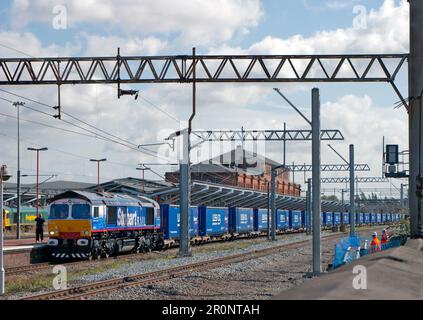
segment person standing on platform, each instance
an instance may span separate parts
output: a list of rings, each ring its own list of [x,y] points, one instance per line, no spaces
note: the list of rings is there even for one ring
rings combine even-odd
[[[380,241],[377,236],[377,232],[374,232],[372,236],[372,240],[370,248],[370,253],[374,253],[380,251],[381,251],[381,245]]]
[[[45,221],[43,217],[42,217],[40,213],[36,219],[35,218],[36,224],[36,242],[38,243],[40,240],[41,242],[43,241],[44,231],[44,225]]]
[[[387,233],[385,229],[382,230],[381,243],[382,245],[388,243],[389,239],[388,233]]]

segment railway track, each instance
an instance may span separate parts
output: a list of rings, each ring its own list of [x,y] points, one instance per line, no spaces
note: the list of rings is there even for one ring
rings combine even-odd
[[[59,262],[56,263],[52,262],[39,263],[21,266],[6,268],[5,271],[6,275],[16,275],[31,272],[35,272],[49,269],[51,267],[58,264],[68,266],[66,267],[81,265],[87,263],[87,260],[83,260],[81,261]],[[129,254],[124,254],[113,257],[113,259],[124,259],[130,257],[135,257],[139,255],[145,255],[145,253],[133,253]],[[375,227],[365,227],[358,230],[362,231],[369,230]],[[162,250],[168,250],[173,249],[178,247],[176,246]],[[216,243],[216,241],[213,241],[202,245],[212,244],[210,243]],[[154,253],[161,253],[158,251],[151,251]],[[98,263],[102,263],[100,262],[104,260],[99,260]],[[264,235],[260,237],[267,237]],[[297,234],[295,233],[288,233],[291,234]],[[340,235],[344,235],[341,232]],[[243,237],[239,240],[244,239]],[[94,261],[89,261],[92,262]]]
[[[146,286],[165,281],[199,271],[214,269],[223,266],[258,258],[276,253],[300,248],[306,244],[308,244],[312,241],[310,239],[260,250],[253,251],[204,261],[186,265],[135,275],[97,282],[74,287],[66,289],[27,297],[22,298],[21,300],[74,300],[83,299],[98,294],[112,291],[132,286]],[[323,237],[326,240],[342,238],[345,234],[337,234]]]
[[[35,263],[37,264],[33,264],[21,266],[6,268],[5,270],[5,274],[8,275],[13,275],[17,274],[43,270],[48,268],[53,265],[49,263]]]

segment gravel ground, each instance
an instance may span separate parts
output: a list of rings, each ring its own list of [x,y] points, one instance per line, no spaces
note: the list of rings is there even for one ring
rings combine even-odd
[[[206,272],[196,272],[186,276],[152,286],[144,287],[129,287],[110,293],[92,297],[94,299],[210,299],[216,298],[221,299],[266,299],[276,293],[297,285],[304,281],[304,276],[309,270],[311,255],[310,247],[282,252],[261,258],[210,270]],[[264,238],[216,243],[208,245],[193,247],[194,257],[182,258],[176,258],[177,248],[157,253],[150,253],[148,258],[129,258],[117,266],[111,266],[95,273],[78,276],[77,280],[68,283],[68,287],[104,280],[149,272],[226,256],[297,242],[312,238],[304,233],[282,235],[274,242],[269,242]],[[335,240],[322,241],[322,262],[325,267],[330,261]],[[16,299],[24,296],[36,294],[34,292],[20,292],[13,295],[2,297],[6,299]],[[85,269],[89,270],[99,265],[99,261],[86,264]],[[44,293],[53,289],[36,290],[36,293]],[[322,236],[334,233],[328,232],[322,232]],[[370,231],[366,231],[367,236]]]
[[[180,300],[189,299],[206,300],[217,299],[221,300],[242,299],[268,299],[280,292],[296,286],[308,280],[307,276],[310,271],[311,259],[311,246],[300,249],[294,249],[260,258],[226,266],[206,271],[196,272],[186,276],[180,277],[161,283],[144,287],[127,287],[113,292],[101,294],[90,298],[96,300]],[[331,261],[334,246],[337,240],[322,240],[322,264],[325,268]],[[255,249],[269,247],[268,243],[255,246]],[[363,234],[368,235],[370,231],[363,231]],[[207,255],[212,259],[216,256]],[[239,252],[234,250],[233,254]],[[307,238],[303,235],[302,239]]]

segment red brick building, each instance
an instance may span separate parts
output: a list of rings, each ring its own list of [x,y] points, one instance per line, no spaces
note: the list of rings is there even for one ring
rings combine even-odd
[[[266,192],[271,179],[271,170],[272,166],[280,166],[280,164],[270,159],[243,149],[238,146],[236,149],[209,160],[202,162],[191,167],[191,178],[192,180],[232,186],[262,191]],[[300,196],[301,192],[301,186],[290,183],[288,170],[282,168],[277,170],[276,185],[276,192],[282,194]],[[167,172],[165,175],[167,181],[172,182],[179,182],[179,171]]]

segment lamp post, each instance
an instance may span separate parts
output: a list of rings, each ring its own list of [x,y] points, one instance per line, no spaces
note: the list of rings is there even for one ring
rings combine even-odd
[[[145,182],[144,180],[145,176],[145,172],[146,170],[150,170],[151,169],[147,167],[143,164],[140,164],[140,167],[137,167],[136,170],[138,170],[142,171],[142,180],[141,187],[141,191],[144,195],[145,189]]]
[[[90,159],[91,162],[97,162],[97,168],[98,180],[98,184],[97,191],[100,192],[100,162],[104,162],[108,160],[104,158],[105,159]]]
[[[36,214],[38,217],[39,211],[39,153],[42,151],[46,151],[49,149],[46,147],[42,147],[44,148],[27,148],[28,151],[35,151],[37,154],[37,169],[36,188]]]
[[[3,223],[4,225],[3,218],[3,181],[5,181],[9,180],[11,176],[9,175],[7,171],[7,166],[3,165],[0,170],[0,209],[1,213],[0,218],[0,222],[1,226],[0,231],[0,271],[1,269],[0,276],[0,295],[3,295],[5,292],[5,273],[3,259]]]

